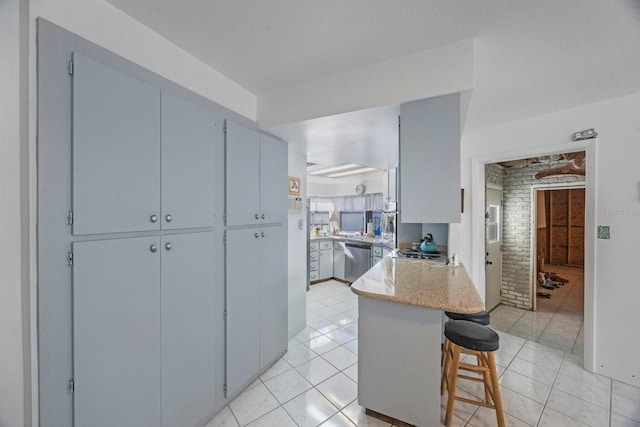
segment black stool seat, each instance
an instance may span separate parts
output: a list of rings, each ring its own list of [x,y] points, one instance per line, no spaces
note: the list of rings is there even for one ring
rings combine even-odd
[[[467,314],[445,311],[445,315],[452,320],[465,320],[473,322],[482,325],[489,325],[490,321],[490,317],[487,311],[484,310],[476,313],[469,313]]]
[[[490,352],[499,349],[499,337],[497,333],[488,327],[470,321],[462,320],[453,320],[445,323],[444,335],[453,343],[468,349],[483,352]]]

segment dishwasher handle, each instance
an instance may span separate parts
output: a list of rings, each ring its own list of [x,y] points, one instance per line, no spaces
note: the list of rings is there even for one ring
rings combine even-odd
[[[367,244],[357,243],[348,243],[350,242],[344,244],[346,245],[344,246],[348,247],[371,250],[371,245]]]

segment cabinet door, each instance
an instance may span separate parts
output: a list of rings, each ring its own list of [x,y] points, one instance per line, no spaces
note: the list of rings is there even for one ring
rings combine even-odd
[[[262,133],[260,135],[260,220],[264,223],[285,223],[287,218],[288,189],[288,147],[286,143],[268,134]]]
[[[264,368],[287,348],[288,340],[288,311],[287,258],[287,233],[284,226],[275,226],[261,228],[261,236],[264,232],[261,255],[260,274],[260,369]]]
[[[151,221],[151,215],[160,216],[160,91],[154,87],[78,53],[74,54],[72,142],[73,200],[73,233],[77,235],[101,233],[156,230],[160,228],[160,221]]]
[[[345,254],[344,249],[333,249],[333,277],[344,280],[345,278]]]
[[[333,277],[333,249],[324,249],[319,251],[319,279],[321,280]]]
[[[260,259],[254,256],[247,256],[248,252],[254,254],[259,252],[248,251],[249,248],[260,247],[260,233],[258,229],[237,229],[226,231],[226,309],[227,313],[226,330],[227,372],[226,382],[228,395],[234,394],[250,381],[259,369],[260,322],[259,301]]]
[[[74,261],[73,268],[73,328],[74,412],[75,426],[105,426],[158,427],[161,423],[160,289],[160,260],[159,239],[155,237],[78,242],[73,244]]]
[[[222,136],[221,126],[215,113],[201,106],[167,92],[162,92],[161,122],[162,174],[161,186],[162,196],[162,229],[169,229],[199,227],[212,227],[214,220],[214,174],[215,164],[214,160],[217,138]]]
[[[214,264],[213,259],[215,251],[213,232],[162,236],[161,249],[162,254],[161,281],[162,393],[162,425],[167,427],[172,426],[195,426],[212,412],[214,406],[216,381],[214,371],[215,360],[214,323],[223,321],[222,313],[215,312]]]
[[[259,218],[259,170],[260,166],[259,139],[257,130],[248,128],[228,120],[226,121],[225,154],[226,186],[225,197],[226,226],[232,226],[256,224]]]
[[[413,223],[459,223],[461,218],[460,161],[460,94],[454,94],[401,104],[400,125],[400,180],[399,184],[402,222]]]

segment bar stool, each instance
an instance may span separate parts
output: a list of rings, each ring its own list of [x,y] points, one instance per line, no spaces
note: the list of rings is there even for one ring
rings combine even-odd
[[[483,325],[489,325],[490,321],[490,314],[484,310],[479,312],[473,313],[458,313],[447,311],[444,312],[447,317],[451,320],[464,320],[471,321]]]
[[[475,313],[459,313],[447,311],[444,312],[449,320],[465,320],[480,324],[485,326],[490,324],[490,316],[488,312],[483,310]],[[447,352],[447,346],[450,342],[446,339],[443,345],[443,350],[441,358],[441,366],[444,367],[444,363]],[[441,391],[443,394],[443,389]]]
[[[499,427],[505,427],[503,410],[494,354],[493,352],[499,348],[499,337],[497,333],[484,325],[464,320],[451,320],[445,324],[445,347],[444,368],[441,386],[441,394],[444,394],[445,387],[448,391],[445,425],[449,426],[452,418],[454,402],[456,400],[493,409],[496,411],[497,422]],[[484,383],[485,397],[486,402],[464,398],[455,395],[458,378]],[[477,360],[477,365],[459,361],[461,353],[475,356]],[[459,369],[480,374],[482,378],[459,374]]]

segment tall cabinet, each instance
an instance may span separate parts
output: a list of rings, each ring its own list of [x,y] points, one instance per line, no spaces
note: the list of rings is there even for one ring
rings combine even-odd
[[[226,357],[227,361],[226,388],[227,396],[233,396],[286,351],[288,338],[287,256],[287,144],[272,136],[227,120],[225,130],[226,207],[225,212],[226,292]]]
[[[457,223],[461,222],[460,155],[460,94],[456,93],[402,104],[400,108],[400,179],[399,183],[401,222],[406,223]]]
[[[216,239],[213,231],[215,199],[213,189],[217,134],[222,133],[222,121],[215,113],[196,102],[164,90],[87,56],[75,52],[73,56],[72,187],[72,210],[68,213],[74,241],[68,259],[73,271],[73,370],[74,422],[76,426],[157,426],[196,425],[210,415],[215,397],[216,380],[214,371],[216,344],[212,331],[216,322],[222,322],[222,313],[215,312],[216,285],[214,260]]]

